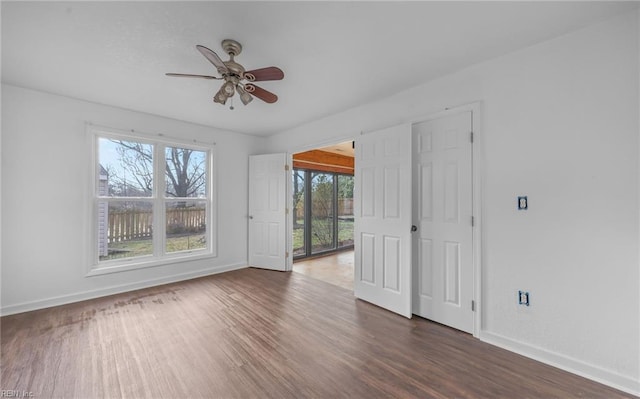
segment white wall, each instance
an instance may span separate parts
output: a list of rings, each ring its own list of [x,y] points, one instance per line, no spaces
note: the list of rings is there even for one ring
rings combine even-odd
[[[3,84],[2,89],[2,275],[2,313],[7,314],[131,289],[246,266],[247,252],[247,201],[248,157],[264,139],[223,131],[164,118],[96,104]],[[85,277],[87,270],[82,244],[85,233],[85,208],[90,198],[86,190],[86,172],[90,167],[85,125],[87,121],[97,125],[204,141],[216,143],[217,180],[218,256],[212,259],[182,263],[99,276]]]
[[[477,153],[482,157],[483,203],[483,323],[480,338],[635,393],[640,393],[639,158],[639,107],[638,14],[632,13],[464,70],[398,94],[276,135],[270,139],[271,151],[296,151],[312,144],[358,137],[358,133],[416,119],[456,105],[482,101],[483,123]],[[532,306],[526,309],[516,304],[518,289],[530,291]],[[529,211],[518,212],[515,208],[517,195],[529,196]]]

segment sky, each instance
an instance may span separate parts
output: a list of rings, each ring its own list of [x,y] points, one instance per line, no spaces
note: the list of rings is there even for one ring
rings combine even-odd
[[[120,160],[120,156],[117,149],[121,145],[107,138],[100,137],[98,141],[98,161],[105,169],[121,178],[126,178],[126,181],[134,183],[136,180],[131,172],[128,168],[124,166]],[[207,153],[203,151],[194,151],[191,155],[189,165],[194,166],[200,164],[204,165],[204,161]],[[152,144],[144,144],[151,151]],[[204,195],[204,190],[201,194]]]

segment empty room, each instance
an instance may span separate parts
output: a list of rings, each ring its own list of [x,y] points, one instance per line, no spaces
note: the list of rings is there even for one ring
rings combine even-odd
[[[1,1],[0,270],[0,397],[29,398],[631,398],[640,396],[640,3],[635,1],[503,2],[472,1],[291,2],[113,2]]]

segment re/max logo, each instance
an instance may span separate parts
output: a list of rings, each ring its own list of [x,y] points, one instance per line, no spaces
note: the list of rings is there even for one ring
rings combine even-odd
[[[0,398],[27,398],[34,397],[34,393],[30,391],[12,390],[0,390]]]

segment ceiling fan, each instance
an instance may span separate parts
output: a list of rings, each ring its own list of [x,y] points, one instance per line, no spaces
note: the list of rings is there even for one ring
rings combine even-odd
[[[166,73],[167,76],[178,77],[187,77],[209,79],[224,80],[223,84],[213,98],[213,101],[224,105],[228,99],[233,97],[237,91],[243,104],[246,105],[253,100],[254,96],[268,103],[275,103],[279,98],[274,94],[252,83],[259,81],[280,80],[285,76],[282,70],[274,66],[257,69],[245,72],[245,68],[233,59],[242,52],[242,47],[240,43],[231,39],[224,39],[221,44],[223,49],[231,58],[227,61],[223,61],[215,52],[204,46],[200,45],[196,46],[197,50],[215,66],[221,77],[203,75],[172,73]]]

